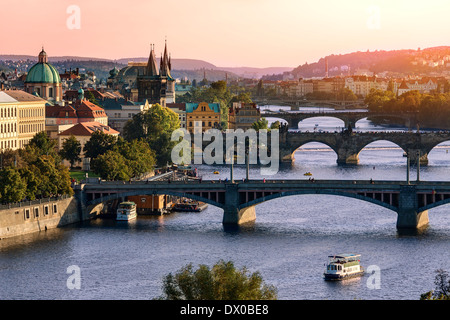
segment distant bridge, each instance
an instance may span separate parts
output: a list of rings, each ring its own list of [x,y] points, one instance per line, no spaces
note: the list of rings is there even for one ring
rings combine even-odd
[[[326,106],[336,108],[353,108],[365,106],[364,100],[347,101],[333,100],[307,100],[303,98],[280,98],[266,97],[268,98],[260,97],[255,97],[257,98],[252,98],[253,102],[261,106],[266,105],[270,105],[291,106],[293,110],[298,110],[299,107],[313,106],[315,107],[322,106]]]
[[[164,181],[140,181],[127,183],[121,182],[105,182],[89,183],[75,186],[75,194],[78,200],[80,212],[86,218],[108,201],[120,199],[124,200],[127,196],[164,194],[188,198],[204,202],[224,210],[222,223],[236,225],[256,220],[255,205],[278,198],[295,195],[318,194],[348,197],[372,203],[397,212],[397,229],[416,229],[428,224],[428,210],[438,206],[450,203],[450,182],[418,182],[411,184],[401,181],[377,181],[373,182],[365,180],[318,180],[314,181],[302,180],[252,180],[244,182],[194,181],[189,182],[183,181],[170,182]],[[299,215],[305,208],[298,206],[292,210],[299,210]],[[281,213],[279,219],[283,218]]]
[[[358,164],[359,160],[359,153],[370,143],[383,140],[391,142],[397,145],[405,151],[413,165],[419,159],[421,165],[428,165],[428,153],[440,143],[450,141],[450,132],[433,132],[425,133],[403,132],[392,132],[381,131],[377,132],[337,133],[322,132],[298,133],[288,132],[280,133],[280,139],[279,143],[280,149],[280,160],[286,162],[294,161],[294,152],[306,143],[315,142],[323,143],[336,152],[338,164]]]
[[[384,119],[385,118],[394,118],[401,119],[408,128],[415,126],[417,122],[417,113],[413,112],[395,113],[377,113],[365,111],[356,112],[356,111],[312,112],[277,112],[264,110],[260,115],[266,118],[274,118],[281,119],[286,121],[290,129],[298,129],[298,125],[302,120],[315,117],[331,117],[339,119],[344,122],[344,127],[346,128],[350,127],[355,128],[357,121],[365,118],[369,118],[373,119],[378,118]]]

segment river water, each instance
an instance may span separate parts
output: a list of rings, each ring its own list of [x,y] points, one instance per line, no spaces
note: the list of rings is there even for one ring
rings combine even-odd
[[[175,213],[160,217],[142,217],[130,222],[119,222],[99,219],[54,230],[7,239],[0,240],[0,299],[154,299],[162,294],[162,278],[170,272],[174,273],[187,264],[211,266],[220,260],[231,260],[238,267],[260,272],[264,280],[278,289],[278,299],[289,300],[319,299],[418,300],[421,293],[434,289],[435,270],[442,268],[450,272],[450,206],[442,206],[429,211],[429,226],[420,232],[405,234],[396,231],[396,213],[379,206],[351,198],[322,195],[299,195],[269,201],[256,206],[256,222],[250,226],[229,230],[222,225],[222,210],[211,206],[201,213]],[[369,144],[360,154],[360,165],[346,167],[336,165],[336,155],[325,145],[311,143],[296,151],[294,165],[282,165],[275,179],[308,179],[302,174],[309,170],[315,179],[369,179],[406,180],[406,160],[401,149],[386,141]],[[322,277],[327,256],[339,253],[361,253],[361,265],[367,268],[373,265],[379,272],[351,280],[339,282],[325,282]],[[421,167],[420,180],[450,180],[450,144],[441,144],[429,154],[429,166]],[[298,130],[334,130],[343,125],[340,120],[329,118],[304,119]],[[225,166],[199,166],[198,170],[205,180],[229,177],[229,168]],[[69,289],[67,283],[74,266],[80,271],[80,289]],[[357,122],[358,130],[405,130],[401,128],[374,127],[367,119]],[[234,178],[245,178],[245,166],[234,166]],[[250,167],[250,178],[262,178],[258,167]],[[415,169],[411,169],[411,180],[417,179]],[[221,174],[212,174],[217,169]]]

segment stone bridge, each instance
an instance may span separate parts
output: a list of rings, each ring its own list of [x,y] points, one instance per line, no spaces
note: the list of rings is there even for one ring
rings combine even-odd
[[[396,118],[401,119],[406,127],[411,128],[415,126],[417,122],[417,113],[377,113],[361,111],[360,112],[352,111],[354,112],[349,111],[321,112],[272,112],[267,110],[260,114],[266,118],[278,118],[286,121],[289,129],[298,129],[298,125],[302,120],[315,117],[331,117],[343,120],[345,129],[346,128],[350,127],[355,129],[357,121],[365,118],[375,119],[376,118]]]
[[[99,181],[95,183],[77,185],[74,190],[79,204],[79,209],[85,218],[89,216],[97,205],[118,199],[125,200],[127,196],[142,195],[167,194],[198,200],[223,209],[223,224],[237,225],[254,221],[256,217],[255,206],[263,202],[278,198],[296,195],[314,194],[329,195],[348,197],[372,203],[389,209],[397,213],[397,229],[416,229],[428,224],[428,210],[450,202],[450,182],[417,182],[412,184],[402,181],[330,180],[318,180],[314,181],[302,180],[253,180],[242,182],[223,182],[211,181],[177,181],[173,182],[161,181],[109,182]]]
[[[322,106],[326,106],[336,108],[352,108],[365,106],[364,100],[347,101],[331,100],[307,100],[303,98],[266,98],[256,97],[251,100],[261,106],[266,105],[274,105],[291,106],[291,110],[298,110],[302,106],[316,106],[314,107]]]
[[[280,133],[280,160],[283,162],[293,162],[295,151],[306,143],[315,142],[320,142],[330,147],[337,155],[337,164],[358,164],[359,160],[359,154],[365,146],[373,142],[384,140],[394,143],[405,151],[413,165],[420,159],[420,165],[428,165],[428,154],[434,147],[443,142],[450,140],[450,132],[435,132],[425,133],[403,132],[391,132],[381,131],[375,132],[348,133],[350,132],[332,133],[322,132],[300,133],[286,132]]]

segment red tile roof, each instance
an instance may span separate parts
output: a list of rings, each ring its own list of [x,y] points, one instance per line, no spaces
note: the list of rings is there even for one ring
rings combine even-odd
[[[77,136],[88,136],[92,135],[93,132],[100,130],[106,134],[117,135],[120,133],[110,127],[97,122],[83,122],[77,124],[70,128],[64,131],[59,134],[61,136],[68,136],[72,135]]]

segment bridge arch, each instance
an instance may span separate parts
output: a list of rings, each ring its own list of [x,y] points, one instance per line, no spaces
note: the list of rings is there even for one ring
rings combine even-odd
[[[438,146],[447,147],[442,149],[446,149],[446,153],[448,153],[450,159],[450,153],[447,151],[450,150],[450,138],[447,139],[443,139],[443,140],[436,143],[429,147],[427,151],[428,157],[434,150],[435,152]]]
[[[253,206],[264,202],[283,197],[299,195],[310,195],[314,194],[329,195],[339,196],[352,198],[372,203],[378,205],[396,212],[398,208],[386,202],[380,200],[365,196],[360,195],[356,193],[351,193],[334,191],[330,190],[317,190],[313,189],[309,190],[303,190],[282,192],[270,195],[253,200],[239,206],[239,210],[249,206]],[[450,202],[450,199],[447,200]]]
[[[332,156],[329,157],[333,157],[334,163],[338,157],[338,155],[335,149],[329,144],[325,142],[321,141],[319,141],[311,140],[304,143],[297,147],[292,153],[292,158],[295,158],[295,155],[298,151],[303,150],[305,151],[309,149],[305,147],[308,145],[312,146],[313,144],[317,144],[317,149],[330,149],[325,151],[331,151]],[[323,151],[325,150],[313,150],[314,153]],[[301,157],[305,157],[304,153]]]
[[[112,200],[116,200],[122,198],[130,196],[159,195],[170,195],[174,196],[187,198],[207,203],[209,204],[223,209],[225,207],[222,203],[200,196],[193,194],[183,192],[179,192],[167,190],[156,190],[149,189],[151,190],[140,190],[124,192],[120,192],[112,194],[105,196],[99,197],[86,202],[87,207],[94,207],[99,204]]]
[[[371,152],[369,148],[379,149],[377,150],[373,150],[374,152],[378,151],[391,149],[395,148],[399,149],[397,154],[390,159],[391,160],[395,161],[402,164],[406,162],[405,161],[403,157],[402,158],[404,152],[406,152],[406,150],[401,146],[397,143],[388,139],[382,139],[378,140],[372,141],[364,145],[357,153],[357,157],[360,161],[362,154],[366,154],[366,152]],[[386,143],[390,144],[386,146],[380,145],[382,143]]]
[[[336,155],[337,158],[338,153],[334,145],[331,144],[326,141],[321,141],[320,139],[316,139],[312,138],[313,139],[308,139],[303,142],[302,140],[302,144],[296,147],[294,151],[293,149],[292,156],[293,158],[294,156],[294,154],[300,149],[304,146],[311,143],[318,143],[330,148]]]
[[[318,131],[326,127],[325,131],[329,131],[333,132],[335,131],[339,131],[347,126],[346,119],[332,115],[320,114],[311,114],[311,116],[305,117],[299,120],[297,127],[303,131],[302,126],[305,127],[311,124],[311,127],[315,127],[316,122],[318,125]],[[331,122],[336,122],[335,125],[329,123]]]

